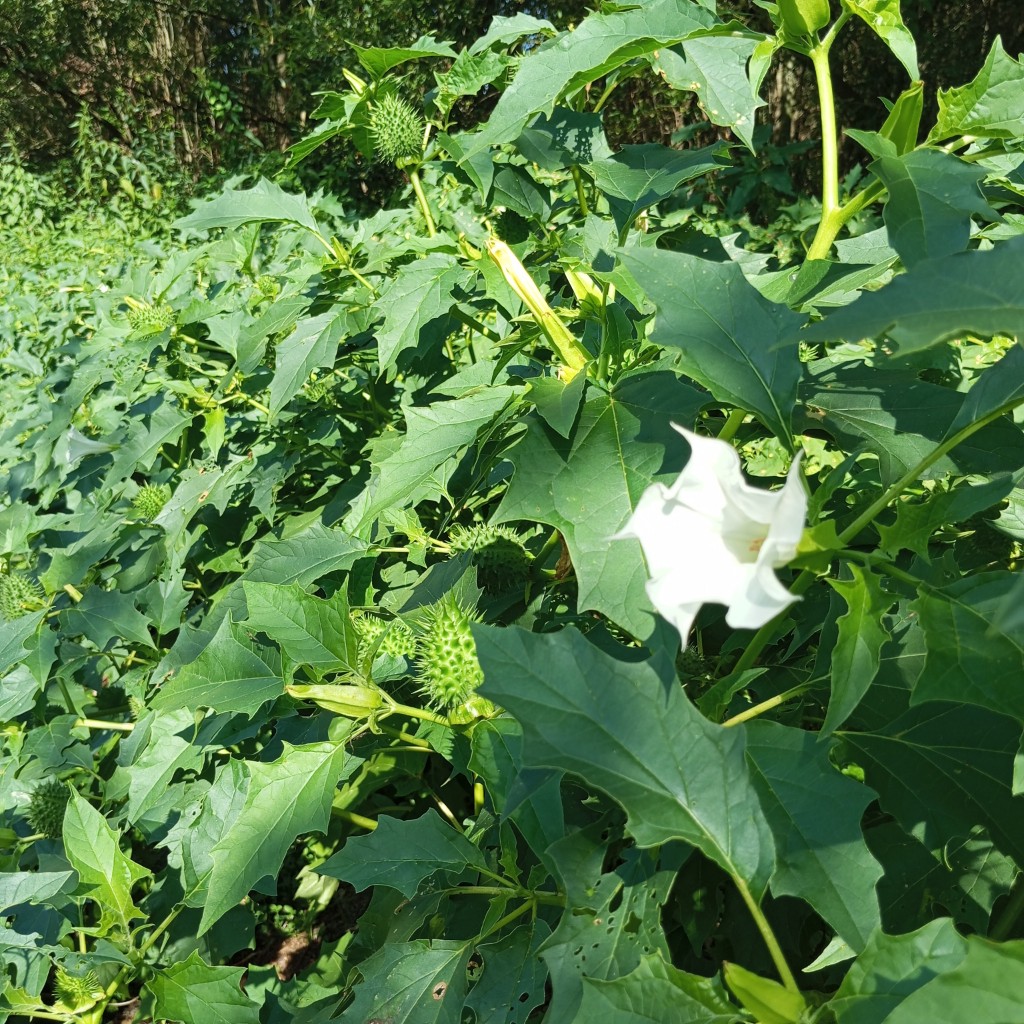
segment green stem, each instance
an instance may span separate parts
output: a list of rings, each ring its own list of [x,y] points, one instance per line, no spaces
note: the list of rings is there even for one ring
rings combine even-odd
[[[570,169],[575,185],[577,198],[580,208],[581,214],[586,218],[589,214],[589,209],[585,194],[581,172],[577,165],[572,165]]]
[[[745,410],[739,409],[733,409],[723,425],[717,436],[718,439],[727,442],[732,439],[742,424],[746,416]]]
[[[525,913],[534,909],[535,904],[532,900],[528,900],[512,911],[501,918],[485,932],[475,938],[474,944],[482,942],[482,940],[493,934],[520,917]]]
[[[500,334],[491,328],[483,324],[477,319],[466,313],[457,306],[453,306],[449,314],[468,327],[471,331],[475,331],[495,342],[499,342],[503,339]]]
[[[447,717],[441,716],[427,710],[397,703],[392,701],[389,705],[388,709],[388,713],[397,713],[409,717],[419,719],[443,726],[450,726],[451,722]]]
[[[822,205],[821,218],[814,238],[807,252],[807,259],[826,259],[841,225],[836,218],[840,207],[839,198],[838,143],[835,108],[828,49],[824,41],[812,49],[809,54],[814,68],[819,100],[822,141]]]
[[[333,816],[371,832],[377,828],[378,824],[376,820],[348,810],[342,809],[332,809]]]
[[[424,219],[426,223],[427,230],[429,237],[434,238],[437,233],[436,228],[425,193],[423,189],[417,168],[409,168],[408,174]]]
[[[1024,908],[1024,874],[1017,877],[1015,886],[1012,890],[1007,903],[989,931],[988,938],[994,941],[1004,941],[1009,936],[1021,913]]]
[[[135,727],[133,723],[119,723],[101,720],[91,719],[78,719],[74,724],[74,728],[85,728],[97,730],[105,730],[128,733],[133,731]]]
[[[765,943],[781,980],[785,988],[792,992],[799,993],[800,989],[786,961],[780,945],[766,917],[744,881],[737,876],[733,876],[733,880],[746,904]]]
[[[728,719],[722,723],[723,727],[732,727],[757,717],[766,712],[782,704],[792,698],[800,695],[810,689],[810,684],[803,683],[773,697],[767,699]]]
[[[962,428],[935,448],[917,464],[895,482],[849,526],[839,534],[839,540],[844,546],[852,542],[862,529],[871,524],[881,512],[909,486],[915,482],[921,474],[955,447],[982,428],[1024,403],[1024,396],[1019,396],[1004,403],[983,417]]]

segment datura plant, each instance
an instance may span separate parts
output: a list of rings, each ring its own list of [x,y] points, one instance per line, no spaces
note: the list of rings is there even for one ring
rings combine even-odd
[[[464,49],[431,37],[356,51],[360,61],[320,96],[317,127],[290,154],[293,166],[321,145],[389,164],[393,202],[367,216],[262,178],[196,198],[173,243],[147,239],[118,271],[73,267],[80,290],[32,313],[32,327],[0,336],[0,1022],[877,1024],[1020,1021],[1024,986],[1024,69],[997,41],[974,81],[937,92],[922,80],[898,0],[810,0],[758,5],[770,32],[717,13],[713,0],[604,3],[569,32],[521,11]],[[822,188],[760,233],[727,221],[708,183],[741,182],[773,61],[809,61],[819,124]],[[845,128],[864,154],[857,172],[841,176],[830,51],[860,21],[907,71],[880,125]],[[686,147],[649,141],[614,147],[605,131],[606,107],[624,81],[654,75],[679,95]],[[28,322],[14,291],[0,298],[1,323]],[[458,131],[456,114],[477,99],[488,118]]]

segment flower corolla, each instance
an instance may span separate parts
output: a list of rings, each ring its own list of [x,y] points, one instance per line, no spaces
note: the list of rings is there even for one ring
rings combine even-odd
[[[727,606],[726,622],[733,628],[759,628],[798,599],[781,584],[773,570],[794,558],[803,532],[808,502],[800,477],[799,456],[794,460],[783,488],[772,492],[753,487],[744,479],[738,454],[730,444],[672,425],[688,442],[692,455],[673,485],[653,484],[642,495],[633,514],[615,539],[631,537],[639,541],[649,570],[646,592],[658,613],[678,629],[684,645],[700,607],[708,602]]]

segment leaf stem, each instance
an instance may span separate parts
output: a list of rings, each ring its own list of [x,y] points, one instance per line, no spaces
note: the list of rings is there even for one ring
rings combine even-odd
[[[1009,899],[998,918],[993,924],[989,931],[988,938],[994,941],[1003,941],[1007,939],[1024,908],[1024,875],[1020,875],[1011,891]]]
[[[483,324],[478,320],[462,310],[457,305],[452,307],[450,314],[470,329],[479,333],[490,340],[499,342],[503,339],[500,334],[491,328]]]
[[[732,727],[757,717],[766,712],[805,692],[811,688],[811,684],[803,683],[763,701],[728,719],[721,723],[723,727]]]
[[[82,718],[77,720],[74,724],[74,728],[85,728],[97,730],[106,730],[129,733],[133,731],[135,727],[134,723],[120,723],[102,720]]]
[[[335,808],[331,810],[334,816],[371,832],[377,828],[378,824],[376,820],[348,810]]]
[[[570,171],[574,181],[578,203],[583,217],[589,216],[589,209],[586,197],[581,173],[579,167],[575,164],[570,167]]]
[[[418,169],[414,168],[408,168],[408,174],[420,208],[426,224],[428,234],[431,238],[435,237],[437,233],[435,223],[432,216],[429,205],[420,180]]]
[[[800,989],[786,961],[780,945],[768,921],[760,907],[742,878],[733,875],[733,879],[741,896],[746,904],[767,947],[778,974],[785,988],[793,992],[799,993]]]

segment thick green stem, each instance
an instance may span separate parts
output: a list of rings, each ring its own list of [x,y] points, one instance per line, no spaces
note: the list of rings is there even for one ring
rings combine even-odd
[[[1011,891],[1009,899],[999,916],[990,929],[988,938],[993,941],[1005,941],[1011,933],[1021,913],[1024,909],[1024,876],[1018,876],[1016,883]]]
[[[744,881],[737,876],[733,876],[734,882],[750,912],[764,941],[784,987],[790,991],[799,993],[800,989],[786,961],[780,945],[766,917]]]
[[[417,168],[409,168],[408,174],[419,205],[426,224],[428,234],[431,238],[436,236],[436,228],[425,193],[424,192]]]
[[[809,55],[814,68],[819,100],[822,143],[822,212],[818,228],[807,254],[808,259],[825,259],[828,255],[832,244],[842,225],[837,216],[840,210],[839,197],[838,137],[828,48],[824,42],[812,48]]]
[[[94,730],[106,730],[129,733],[133,731],[135,727],[133,723],[120,723],[102,720],[88,719],[78,719],[74,724],[74,728],[86,728]]]
[[[578,166],[572,165],[570,169],[575,185],[578,203],[579,203],[581,214],[585,217],[589,215],[589,209],[585,194],[581,172]]]
[[[739,409],[733,409],[723,425],[717,436],[718,439],[724,441],[731,441],[734,436],[744,421],[746,414],[745,410]]]

